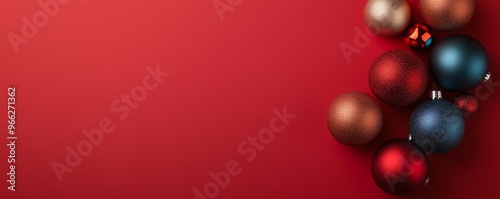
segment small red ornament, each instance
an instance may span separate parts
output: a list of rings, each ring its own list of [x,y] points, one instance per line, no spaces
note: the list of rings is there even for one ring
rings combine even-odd
[[[387,104],[395,106],[406,106],[418,100],[423,94],[425,92],[428,80],[428,73],[424,63],[418,56],[407,50],[395,50],[384,53],[373,62],[369,71],[369,86],[374,95],[381,101]]]
[[[428,182],[428,160],[426,155],[420,150],[408,139],[393,139],[380,146],[375,153],[372,162],[372,176],[377,185],[384,191],[390,194],[399,195],[408,194],[414,192],[423,185]]]
[[[464,118],[467,118],[475,114],[477,111],[479,107],[479,99],[475,96],[471,94],[467,93],[462,93],[455,98],[455,106],[461,111]]]
[[[405,39],[405,42],[409,45],[411,49],[418,51],[418,50],[425,49],[429,48],[431,46],[433,42],[433,38],[432,31],[427,25],[421,24],[414,24],[408,28]]]

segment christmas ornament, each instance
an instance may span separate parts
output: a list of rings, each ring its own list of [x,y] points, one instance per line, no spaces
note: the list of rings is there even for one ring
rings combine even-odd
[[[433,99],[425,102],[416,108],[411,115],[409,126],[410,128],[410,134],[413,142],[427,152],[432,153],[443,153],[451,150],[457,147],[463,136],[465,128],[464,119],[461,112],[453,104],[441,99],[441,95],[440,91],[434,90],[432,93]]]
[[[420,0],[419,5],[420,11],[425,21],[431,26],[437,30],[444,31],[453,31],[463,27],[469,22],[472,17],[474,13],[475,8],[475,4],[474,0]]]
[[[426,49],[430,47],[432,45],[433,41],[433,37],[431,29],[426,25],[422,24],[415,24],[411,26],[410,26],[408,30],[406,35],[405,42],[409,45],[411,49],[416,50]]]
[[[479,107],[479,99],[475,96],[471,94],[467,93],[462,93],[455,98],[455,105],[461,112],[464,117],[467,118],[475,114],[477,111]]]
[[[387,142],[378,148],[372,160],[372,177],[379,188],[390,194],[399,195],[408,194],[413,192],[428,182],[428,160],[426,155],[421,151],[410,141],[406,139],[395,139]]]
[[[454,35],[446,38],[437,43],[431,52],[429,62],[430,71],[435,80],[440,86],[449,91],[462,92],[472,89],[482,82],[487,73],[488,67],[488,56],[486,51],[480,42],[470,36],[462,35]]]
[[[406,106],[418,100],[425,91],[427,85],[428,79],[427,69],[421,59],[417,55],[405,50],[395,50],[384,53],[373,62],[369,71],[369,85],[374,95],[381,101],[387,104],[395,106]]]
[[[410,22],[411,14],[410,6],[407,0],[368,0],[365,6],[364,11],[364,19],[367,25],[372,32],[380,36],[393,37],[398,35],[404,31]]]
[[[328,112],[327,120],[329,131],[337,141],[345,145],[352,146],[360,146],[366,144],[371,141],[377,136],[381,129],[383,121],[383,116],[382,111],[376,101],[370,95],[360,92],[351,92],[339,96],[331,105]]]

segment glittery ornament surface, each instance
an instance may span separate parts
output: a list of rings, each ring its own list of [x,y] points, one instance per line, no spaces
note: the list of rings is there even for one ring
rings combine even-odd
[[[437,30],[444,31],[453,31],[463,27],[469,22],[472,17],[474,13],[475,7],[475,0],[420,0],[419,5],[420,11],[425,21],[431,26]]]
[[[370,29],[374,33],[379,35],[389,37],[393,37],[398,35],[404,31],[408,25],[410,21],[411,15],[411,11],[409,3],[405,0],[368,0],[365,6],[364,11],[364,17],[366,24]]]
[[[333,137],[339,142],[345,145],[352,146],[358,146],[366,144],[374,139],[379,134],[383,121],[383,114],[377,102],[370,96],[364,93],[358,92],[350,92],[340,96],[332,103],[328,112],[327,121],[329,130]]]
[[[384,53],[373,62],[369,72],[369,85],[373,93],[378,99],[387,104],[395,106],[406,106],[418,100],[424,92],[427,86],[428,78],[427,70],[422,60],[417,55],[405,50],[395,50]]]
[[[410,135],[412,136],[412,140],[425,151],[431,153],[443,153],[451,150],[457,147],[461,141],[465,130],[465,125],[463,117],[460,111],[452,104],[444,100],[429,100],[418,106],[413,112],[411,116],[409,125],[410,129]]]

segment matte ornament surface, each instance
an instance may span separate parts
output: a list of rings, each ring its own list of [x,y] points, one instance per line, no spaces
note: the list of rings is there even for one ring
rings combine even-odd
[[[408,194],[414,192],[424,185],[428,177],[428,171],[429,169],[427,156],[410,141],[406,139],[395,139],[387,142],[378,148],[372,160],[372,176],[378,187],[389,194],[398,195]]]
[[[332,103],[328,112],[327,120],[329,131],[336,140],[341,143],[348,146],[360,146],[368,143],[374,139],[379,133],[382,127],[383,121],[383,113],[376,101],[370,95],[360,92],[350,92],[340,96]]]
[[[389,37],[393,37],[398,35],[402,33],[406,28],[410,22],[411,14],[410,6],[407,0],[368,0],[365,6],[364,11],[364,19],[367,25],[373,33],[382,36]]]
[[[467,118],[473,115],[478,111],[479,107],[479,99],[475,96],[468,93],[463,93],[456,97],[455,101],[455,105],[462,113],[465,118]]]
[[[435,81],[442,87],[447,90],[457,92],[464,92],[474,88],[483,81],[488,71],[488,56],[486,50],[478,40],[466,35],[454,35],[446,38],[437,43],[430,53],[429,63],[430,71]]]
[[[444,100],[429,100],[418,106],[413,112],[411,116],[409,125],[410,127],[410,135],[412,136],[412,140],[420,147],[427,152],[432,153],[443,153],[451,150],[457,147],[461,141],[464,133],[465,127],[464,119],[461,112],[452,104]]]

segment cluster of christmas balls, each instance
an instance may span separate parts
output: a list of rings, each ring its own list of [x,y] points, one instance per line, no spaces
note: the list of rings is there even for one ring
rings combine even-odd
[[[428,172],[428,154],[447,152],[457,147],[461,141],[465,130],[464,118],[469,117],[477,111],[479,100],[467,92],[490,78],[488,71],[488,57],[485,49],[479,41],[467,35],[451,35],[439,41],[435,41],[432,30],[443,31],[455,31],[465,26],[472,18],[475,8],[475,0],[419,0],[419,8],[426,23],[409,25],[411,17],[411,9],[407,0],[367,0],[364,11],[364,19],[370,30],[379,36],[388,37],[398,36],[406,30],[405,40],[412,50],[430,49],[429,62],[429,71],[420,57],[408,50],[392,50],[381,55],[372,63],[369,73],[369,85],[374,96],[382,102],[397,107],[407,106],[419,100],[426,91],[430,73],[435,82],[444,90],[459,93],[453,104],[443,99],[436,86],[431,93],[431,99],[417,106],[411,115],[409,125],[409,138],[390,140],[378,148],[372,160],[372,176],[376,184],[387,193],[398,195],[412,193],[429,181]],[[383,114],[378,104],[370,95],[360,92],[351,92],[339,96],[330,107],[327,118],[329,131],[338,142],[348,146],[359,146],[367,144],[377,136],[382,128]]]

